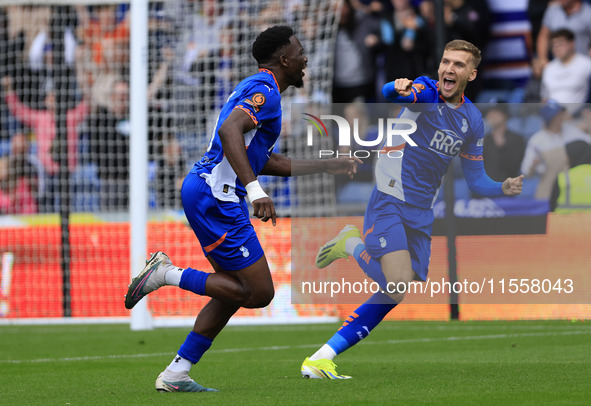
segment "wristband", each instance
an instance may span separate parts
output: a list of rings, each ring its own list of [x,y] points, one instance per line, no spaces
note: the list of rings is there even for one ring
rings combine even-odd
[[[245,187],[247,194],[248,197],[251,203],[255,201],[256,200],[263,198],[268,197],[268,196],[264,191],[260,185],[258,180],[255,180],[246,185]]]

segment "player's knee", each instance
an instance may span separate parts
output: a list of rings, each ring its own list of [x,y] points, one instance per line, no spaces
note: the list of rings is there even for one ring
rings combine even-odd
[[[250,308],[262,308],[267,306],[272,300],[274,296],[274,289],[272,285],[268,287],[260,287],[254,288],[250,286],[241,285],[243,286],[235,286],[236,289],[226,290],[226,295],[231,302],[241,307]]]
[[[409,284],[414,280],[414,271],[411,269],[407,270],[402,270],[391,276],[393,277],[387,279],[387,294],[394,300],[398,303],[401,303],[405,297],[405,296],[408,291]]]
[[[388,292],[387,295],[397,303],[400,304],[403,300],[405,296],[405,292]]]
[[[275,292],[273,286],[271,286],[263,289],[259,289],[255,292],[253,292],[249,299],[243,306],[247,308],[263,308],[269,305],[274,297]]]
[[[232,283],[224,286],[223,290],[224,298],[229,302],[238,306],[243,307],[251,298],[253,294],[251,288],[238,283]]]

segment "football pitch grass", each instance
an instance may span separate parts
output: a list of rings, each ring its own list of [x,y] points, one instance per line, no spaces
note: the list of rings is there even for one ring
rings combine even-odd
[[[198,383],[219,389],[218,393],[158,393],[154,387],[156,377],[172,359],[189,329],[171,328],[148,331],[133,331],[123,325],[0,326],[0,405],[185,405],[189,404],[242,405],[323,405],[342,404],[411,405],[420,404],[467,405],[591,405],[591,322],[549,321],[514,322],[383,322],[365,341],[336,358],[340,373],[353,375],[353,379],[336,381],[302,379],[299,370],[301,362],[332,335],[339,324],[270,326],[228,327],[220,334],[191,375]]]

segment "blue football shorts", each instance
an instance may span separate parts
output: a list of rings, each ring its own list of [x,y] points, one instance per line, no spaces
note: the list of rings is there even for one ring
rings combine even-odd
[[[181,191],[181,196],[185,214],[192,228],[200,243],[205,256],[210,256],[223,269],[227,271],[241,270],[253,264],[262,257],[264,253],[255,231],[249,219],[248,207],[244,199],[240,199],[240,203],[217,200],[212,194],[210,187],[198,173],[189,173],[185,179]]]
[[[392,196],[379,191],[376,186],[368,203],[364,219],[364,231],[366,250],[368,254],[377,259],[388,253],[403,250],[409,251],[412,263],[412,268],[421,280],[425,281],[427,277],[431,250],[431,236],[434,217],[433,210],[422,208],[408,204]]]

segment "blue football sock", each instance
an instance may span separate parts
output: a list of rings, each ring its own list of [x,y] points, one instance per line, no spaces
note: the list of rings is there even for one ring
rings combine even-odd
[[[387,284],[386,279],[382,271],[381,265],[379,261],[370,256],[367,252],[365,248],[365,244],[358,244],[354,251],[354,257],[361,268],[366,275],[379,284],[380,288],[384,291],[387,291]]]
[[[186,268],[182,273],[179,285],[180,288],[190,291],[199,295],[205,295],[205,287],[206,281],[210,273],[205,272],[196,270],[192,268]]]
[[[212,339],[191,331],[187,337],[185,341],[181,346],[177,354],[195,364],[199,361],[202,356],[210,347],[212,343]]]
[[[369,334],[397,304],[395,301],[385,294],[378,292],[373,295],[362,305],[353,312],[346,320],[340,328],[327,343],[337,354],[341,353],[369,335]]]

